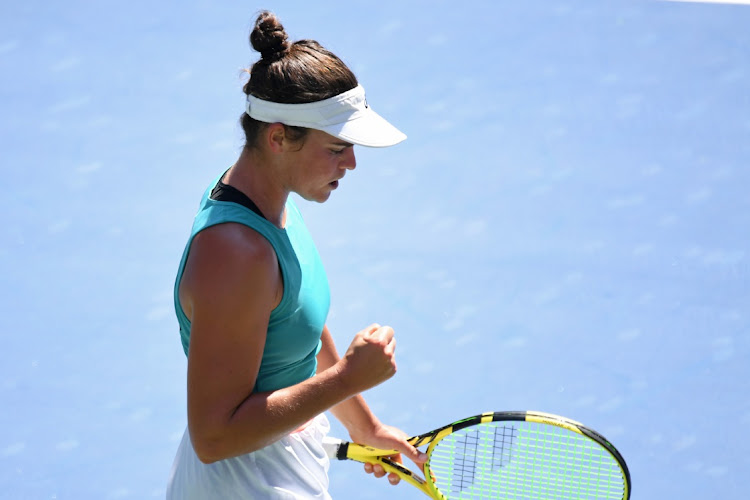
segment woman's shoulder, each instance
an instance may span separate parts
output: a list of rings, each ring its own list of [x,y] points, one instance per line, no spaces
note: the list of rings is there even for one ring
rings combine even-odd
[[[226,223],[207,228],[196,235],[191,246],[180,285],[180,298],[189,318],[193,321],[196,309],[218,312],[252,300],[267,305],[269,312],[278,301],[280,279],[279,264],[274,249],[265,238],[250,228],[238,223]]]
[[[266,262],[270,264],[276,265],[276,255],[273,247],[269,240],[257,230],[245,224],[237,222],[227,222],[206,228],[196,235],[190,252],[199,251],[204,252],[209,255],[212,260],[223,263],[236,262],[241,264]]]

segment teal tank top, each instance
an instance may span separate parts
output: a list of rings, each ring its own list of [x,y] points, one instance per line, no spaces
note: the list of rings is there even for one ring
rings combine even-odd
[[[186,356],[189,350],[191,324],[184,312],[179,301],[179,287],[193,238],[202,230],[221,223],[234,222],[248,226],[266,238],[274,248],[279,262],[283,280],[283,294],[280,304],[271,312],[263,354],[254,392],[270,391],[293,385],[309,378],[315,374],[317,366],[316,356],[321,349],[321,337],[330,305],[330,295],[327,277],[317,250],[299,211],[291,198],[287,201],[285,229],[280,229],[245,206],[236,203],[211,199],[210,194],[220,177],[204,193],[179,266],[174,288],[174,303],[180,329],[182,345]]]

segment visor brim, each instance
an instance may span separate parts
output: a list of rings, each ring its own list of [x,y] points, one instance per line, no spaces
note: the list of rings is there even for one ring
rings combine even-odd
[[[365,112],[361,113],[354,119],[338,124],[325,126],[320,128],[324,132],[353,144],[369,147],[387,147],[395,145],[405,140],[407,136],[370,108]]]

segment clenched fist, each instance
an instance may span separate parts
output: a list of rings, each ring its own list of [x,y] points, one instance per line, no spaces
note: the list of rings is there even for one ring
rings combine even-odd
[[[343,358],[339,361],[342,377],[346,384],[354,391],[358,393],[373,387],[391,378],[396,373],[394,332],[391,327],[374,324],[358,332],[355,336]]]

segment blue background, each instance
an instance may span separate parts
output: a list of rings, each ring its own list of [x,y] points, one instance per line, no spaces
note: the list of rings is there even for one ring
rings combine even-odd
[[[384,150],[357,148],[358,164],[325,205],[300,204],[329,273],[332,290],[330,326],[342,351],[357,330],[376,321],[396,328],[398,375],[365,395],[380,419],[415,434],[482,411],[533,409],[565,415],[583,422],[610,438],[629,462],[636,499],[745,499],[750,439],[750,397],[750,7],[633,0],[415,1],[339,2],[82,1],[55,2],[31,1],[0,4],[0,169],[5,208],[0,243],[0,499],[163,498],[170,466],[185,424],[185,361],[172,308],[172,282],[199,198],[208,182],[235,160],[243,143],[237,121],[243,108],[242,70],[256,59],[246,40],[257,10],[275,9],[293,39],[314,38],[345,59],[366,88],[370,104],[410,136],[407,143]],[[333,498],[419,498],[409,485],[393,487],[364,475],[357,464],[336,463],[330,468]]]

